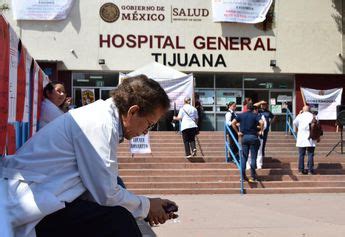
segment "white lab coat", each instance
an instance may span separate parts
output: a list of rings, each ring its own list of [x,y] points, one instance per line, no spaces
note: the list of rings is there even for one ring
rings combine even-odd
[[[232,120],[231,122],[231,114],[235,111],[233,111],[230,109],[229,108],[225,115],[225,120],[227,125],[231,128],[232,125],[231,124]]]
[[[182,118],[181,125],[181,131],[191,128],[198,127],[195,121],[198,119],[198,114],[196,108],[189,104],[184,104],[182,108],[179,111],[178,117]],[[188,116],[187,114],[188,112]]]
[[[314,140],[310,139],[309,140],[310,131],[309,124],[310,124],[312,120],[314,115],[312,113],[308,112],[304,112],[301,114],[297,115],[293,122],[293,125],[297,127],[298,129],[296,144],[296,147],[315,147],[316,144]]]
[[[13,155],[5,158],[0,165],[0,176],[7,178],[8,190],[8,199],[7,204],[10,221],[14,229],[15,237],[35,236],[35,225],[45,216],[65,207],[65,202],[70,202],[74,200],[86,191],[88,195],[83,195],[103,206],[122,206],[126,208],[137,218],[145,218],[149,212],[149,198],[134,195],[117,184],[118,168],[116,154],[119,141],[122,131],[122,126],[119,120],[118,111],[111,99],[106,101],[100,100],[91,104],[66,113],[47,125],[36,134]]]
[[[64,112],[58,107],[48,99],[47,98],[43,100],[41,106],[41,112],[39,121],[39,125],[40,129],[42,128],[49,123],[59,116],[64,114]]]

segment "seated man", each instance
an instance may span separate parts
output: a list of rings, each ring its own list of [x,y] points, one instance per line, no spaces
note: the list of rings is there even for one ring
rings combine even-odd
[[[116,154],[118,145],[124,138],[128,139],[146,133],[168,109],[170,105],[168,97],[158,83],[141,75],[136,77],[125,79],[119,87],[113,91],[112,97],[106,101],[99,100],[91,104],[71,111],[62,115],[47,125],[32,137],[15,155],[6,157],[0,163],[0,177],[5,178],[8,191],[7,209],[15,236],[47,236],[51,237],[102,236],[142,236],[134,218],[146,218],[151,225],[161,223],[173,217],[173,213],[166,213],[163,208],[175,203],[171,201],[135,195],[118,185],[116,177],[118,176],[118,166]]]

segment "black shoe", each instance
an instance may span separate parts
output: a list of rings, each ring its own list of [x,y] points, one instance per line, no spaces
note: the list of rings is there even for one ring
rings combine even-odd
[[[252,178],[254,182],[259,182],[260,181],[258,177],[254,177]]]
[[[315,175],[316,174],[314,170],[310,170],[309,173],[309,175]]]

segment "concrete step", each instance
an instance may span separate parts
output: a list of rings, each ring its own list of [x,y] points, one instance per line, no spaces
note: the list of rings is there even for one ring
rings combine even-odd
[[[240,188],[240,182],[239,181],[235,182],[165,182],[143,183],[127,182],[126,185],[127,189],[184,189],[189,188],[187,189],[192,189],[199,188],[197,189],[213,188],[217,188],[221,189],[226,188]],[[345,188],[345,180],[343,181],[263,181],[252,183],[244,182],[244,186],[247,190],[247,188],[283,188],[308,187],[306,188],[313,187],[341,187]]]
[[[176,176],[121,176],[125,183],[130,182],[142,183],[155,182],[186,182],[184,181],[193,182],[227,182],[234,181],[239,182],[240,178],[239,174],[235,175],[204,175],[200,176],[196,175]],[[260,179],[264,181],[326,181],[345,181],[345,175],[260,175]]]
[[[186,162],[174,163],[120,163],[118,167],[121,169],[168,169],[166,168],[173,169],[221,169],[225,168],[230,169],[236,169],[237,166],[233,163],[217,163],[213,162],[203,163],[191,163],[187,161]],[[284,169],[298,169],[298,162],[286,163],[278,163],[280,162],[270,163],[266,162],[262,165],[264,169],[277,169],[275,168]],[[314,162],[314,167],[317,169],[345,169],[345,163],[324,163]]]
[[[192,158],[187,160],[183,156],[179,157],[174,156],[170,157],[169,156],[159,157],[148,155],[136,155],[132,158],[131,156],[122,157],[124,156],[118,156],[118,161],[121,165],[121,163],[225,163],[225,155],[217,156],[209,156]],[[263,158],[264,164],[274,163],[272,164],[279,163],[296,163],[299,157],[289,157],[283,157],[277,158],[267,157]],[[314,164],[321,163],[331,164],[336,163],[345,163],[345,155],[342,157],[335,157],[335,156],[324,158],[326,157],[320,157],[316,156],[314,159]],[[304,159],[307,160],[307,157]]]
[[[198,150],[198,157],[188,160],[184,158],[184,148],[181,135],[171,132],[150,132],[150,142],[153,154],[135,154],[133,158],[129,151],[129,145],[128,141],[121,144],[118,150],[119,173],[127,185],[128,189],[138,194],[226,194],[239,193],[240,181],[239,171],[234,163],[226,163],[224,149],[224,132],[202,132],[198,137],[203,153]],[[345,155],[339,154],[340,148],[329,157],[324,157],[339,140],[339,134],[331,133],[325,133],[317,147],[315,159],[316,175],[299,175],[297,168],[298,154],[294,139],[291,135],[287,135],[283,132],[271,132],[268,139],[263,169],[256,171],[262,182],[250,184],[245,183],[246,193],[313,193],[336,192],[345,192]],[[246,171],[248,176],[250,172]]]
[[[137,189],[130,189],[128,190],[138,195],[152,195],[161,194],[165,195],[172,194],[239,194],[239,188],[207,188],[203,189],[197,188],[195,189]],[[319,188],[313,187],[307,188],[305,187],[299,188],[270,188],[250,189],[246,189],[244,193],[251,194],[278,194],[309,193],[345,193],[345,187],[323,187]]]
[[[119,172],[120,176],[176,176],[197,175],[195,176],[208,175],[218,175],[222,176],[227,175],[239,175],[239,169],[163,169],[165,170],[159,169],[140,169],[142,170],[134,169],[120,169]],[[298,169],[282,169],[278,168],[276,169],[265,169],[257,170],[257,175],[291,175],[298,176]],[[320,175],[345,175],[345,169],[316,169],[315,172]],[[247,175],[249,175],[251,171],[247,170]]]

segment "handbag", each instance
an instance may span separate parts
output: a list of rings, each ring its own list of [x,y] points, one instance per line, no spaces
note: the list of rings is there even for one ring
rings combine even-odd
[[[195,123],[197,127],[196,128],[196,133],[194,134],[198,135],[200,133],[199,128],[195,120],[186,112],[184,108],[183,107],[183,111],[187,114],[189,118],[191,118],[194,123]]]

